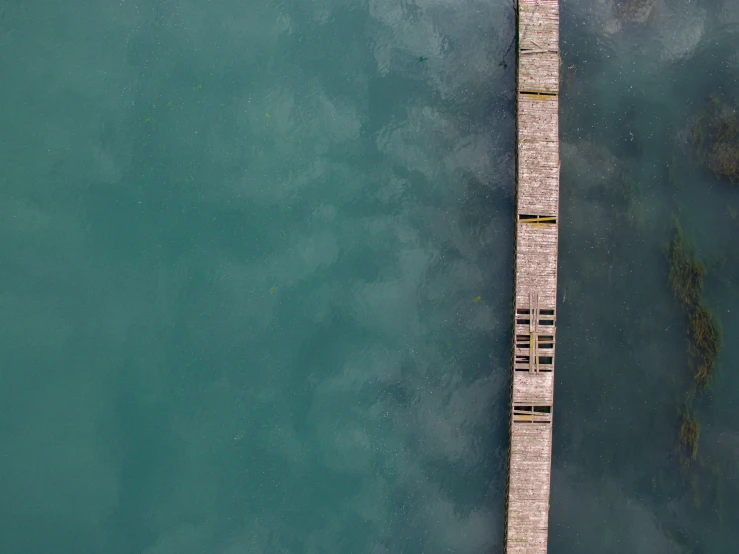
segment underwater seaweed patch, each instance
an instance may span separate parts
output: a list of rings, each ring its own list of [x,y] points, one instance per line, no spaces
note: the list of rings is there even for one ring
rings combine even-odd
[[[681,421],[679,435],[681,445],[684,447],[684,453],[683,464],[686,465],[697,458],[698,450],[698,445],[700,434],[700,427],[693,415],[690,407],[686,406],[681,411],[680,415]]]
[[[703,299],[703,288],[706,266],[696,254],[694,248],[686,239],[679,221],[675,218],[673,238],[668,249],[669,272],[668,281],[672,289],[676,300],[687,315],[687,328],[689,336],[688,350],[690,357],[689,363],[693,370],[694,383],[689,387],[684,404],[679,413],[679,427],[678,436],[681,447],[681,463],[686,468],[697,459],[700,429],[692,410],[693,400],[697,392],[706,388],[710,383],[715,371],[717,359],[721,349],[722,333],[720,324]]]
[[[702,293],[703,281],[706,271],[705,265],[693,255],[692,251],[686,244],[681,226],[675,221],[675,235],[670,245],[668,256],[670,261],[669,282],[677,299],[688,309],[693,308],[699,304]]]
[[[721,345],[721,329],[710,310],[701,302],[693,311],[690,316],[690,325],[692,342],[698,361],[694,378],[703,389],[708,385],[712,377]]]
[[[739,183],[739,114],[736,106],[724,102],[714,93],[706,104],[696,115],[691,126],[691,139],[698,149],[698,153],[703,163],[718,179],[726,180],[735,185]]]
[[[617,18],[623,22],[628,22],[645,23],[652,14],[656,4],[656,0],[617,0],[614,4],[614,11]]]
[[[707,387],[713,375],[720,349],[722,332],[720,325],[704,301],[702,296],[704,279],[706,272],[705,264],[696,255],[693,248],[686,242],[681,226],[675,220],[675,230],[668,254],[670,267],[668,280],[675,296],[688,315],[690,342],[689,350],[697,360],[694,375],[698,385],[702,388]]]

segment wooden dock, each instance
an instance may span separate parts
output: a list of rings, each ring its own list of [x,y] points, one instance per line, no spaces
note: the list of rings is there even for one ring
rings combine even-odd
[[[547,549],[551,460],[557,283],[559,175],[558,103],[559,81],[559,0],[518,0],[517,87],[517,127],[515,277],[510,438],[506,516],[505,547],[507,553],[545,553]]]

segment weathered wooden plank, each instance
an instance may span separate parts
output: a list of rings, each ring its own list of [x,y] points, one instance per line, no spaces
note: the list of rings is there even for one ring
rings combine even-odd
[[[517,145],[517,211],[514,298],[514,336],[509,465],[506,522],[506,553],[546,553],[547,547],[551,461],[556,314],[559,184],[558,96],[559,84],[559,8],[557,0],[518,0]]]
[[[534,404],[551,405],[553,402],[553,372],[541,372],[535,373],[524,371],[514,371],[513,380],[513,402],[517,404]]]
[[[544,502],[548,502],[549,498],[549,483],[550,475],[539,469],[540,477],[530,477],[530,487],[517,487],[512,485],[510,489],[510,495],[508,501],[508,507],[517,503]],[[537,469],[534,467],[526,466],[516,467],[516,471],[528,473],[533,473]]]
[[[518,95],[517,112],[517,129],[518,141],[537,143],[546,142],[558,142],[558,96],[554,95],[528,94],[523,93]]]
[[[522,455],[529,456],[538,453],[545,455],[551,448],[551,425],[512,424],[511,433],[511,444],[521,449]],[[514,460],[520,453],[512,450],[511,456]]]
[[[547,498],[548,494],[548,485],[549,473],[547,470],[550,466],[549,455],[547,450],[538,454],[534,452],[526,454],[535,457],[541,457],[539,461],[532,459],[522,458],[511,465],[512,470],[524,474],[527,481],[532,487],[538,489],[538,498]],[[542,423],[534,424],[520,424],[531,426],[551,426],[550,424]],[[511,491],[516,491],[513,479]]]
[[[550,51],[537,51],[520,52],[520,61],[518,67],[518,92],[557,93],[559,88],[559,53]]]
[[[559,206],[559,169],[558,114],[558,96],[519,94],[517,110],[518,114],[517,122],[518,136],[517,153],[518,157],[517,168],[517,209],[519,214],[557,215]]]
[[[515,324],[515,334],[518,335],[529,333],[530,327],[528,316],[517,316],[528,318],[526,319],[517,319],[517,321],[525,321],[526,323]],[[554,341],[556,342],[556,326],[551,325],[546,327],[542,326],[539,327],[539,333],[546,333],[546,335],[552,336]],[[554,316],[545,316],[551,321],[553,317],[556,322],[556,315]],[[542,320],[542,317],[539,317],[540,321]],[[528,305],[528,300],[525,304]]]
[[[559,208],[559,146],[557,142],[543,142],[538,144],[521,142],[518,146],[518,162],[517,175],[520,185],[517,192],[517,210],[519,214],[542,215],[558,216]]]
[[[518,5],[519,21],[518,25],[519,41],[519,50],[542,50],[559,52],[559,3],[555,0],[519,0]]]
[[[517,306],[528,306],[530,293],[538,293],[539,305],[543,307],[552,307],[556,305],[557,289],[557,250],[558,232],[557,225],[530,223],[519,221],[517,225],[517,235],[515,283],[516,292],[515,301]]]

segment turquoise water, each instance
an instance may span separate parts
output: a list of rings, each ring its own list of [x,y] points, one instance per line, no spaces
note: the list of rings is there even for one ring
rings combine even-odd
[[[496,65],[513,35],[513,12],[508,4],[289,2],[76,1],[3,3],[1,19],[2,112],[0,204],[0,441],[0,553],[23,553],[474,552],[499,548],[503,526],[511,280],[513,161],[513,72]]]
[[[510,348],[514,116],[513,54],[500,63],[514,34],[514,10],[507,2],[213,2],[175,1],[21,2],[0,3],[0,441],[0,553],[473,553],[502,551]],[[562,2],[562,193],[559,327],[550,552],[731,552],[737,541],[739,432],[736,334],[739,191],[705,171],[689,139],[691,118],[715,91],[734,103],[739,66],[739,7],[734,0],[637,2],[626,12],[607,0]],[[723,327],[724,345],[711,389],[696,395],[693,407],[701,428],[698,458],[685,466],[678,438],[679,410],[691,385],[685,318],[668,287],[666,255],[674,215],[708,266],[704,297]]]

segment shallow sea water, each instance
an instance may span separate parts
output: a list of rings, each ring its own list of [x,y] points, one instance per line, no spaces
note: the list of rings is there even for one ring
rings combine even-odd
[[[498,552],[502,549],[509,377],[514,143],[514,57],[506,55],[516,21],[510,2],[232,2],[161,1],[15,2],[0,4],[0,435],[0,553],[461,553]],[[737,221],[738,191],[703,170],[688,139],[689,120],[714,90],[731,95],[739,75],[739,7],[733,0],[656,2],[647,20],[618,22],[613,3],[562,1],[562,193],[559,327],[550,552],[729,552],[737,537],[739,430],[733,312],[739,311]],[[685,318],[668,288],[665,249],[675,214],[709,266],[705,297],[724,327],[724,345],[713,387],[694,401],[701,428],[699,458],[685,469],[680,462],[678,409],[690,385]]]
[[[499,548],[502,537],[511,282],[513,161],[513,71],[497,65],[513,36],[514,13],[509,4],[482,2],[235,2],[74,0],[70,2],[8,2],[0,8],[2,95],[0,203],[0,441],[0,553],[393,552],[477,552]]]
[[[739,511],[734,500],[739,492],[739,421],[735,404],[739,385],[735,318],[739,305],[736,284],[739,275],[738,226],[739,189],[717,179],[703,167],[691,138],[691,122],[713,94],[728,104],[738,106],[739,50],[739,4],[732,1],[667,1],[627,3],[653,7],[647,19],[618,22],[618,4],[580,1],[562,2],[562,67],[561,128],[562,198],[560,250],[558,346],[550,532],[550,552],[733,552],[739,539]],[[711,387],[697,394],[692,406],[701,429],[697,459],[684,467],[679,439],[679,411],[693,383],[688,347],[687,321],[668,284],[667,249],[676,219],[708,268],[703,296],[723,328],[723,346]]]

